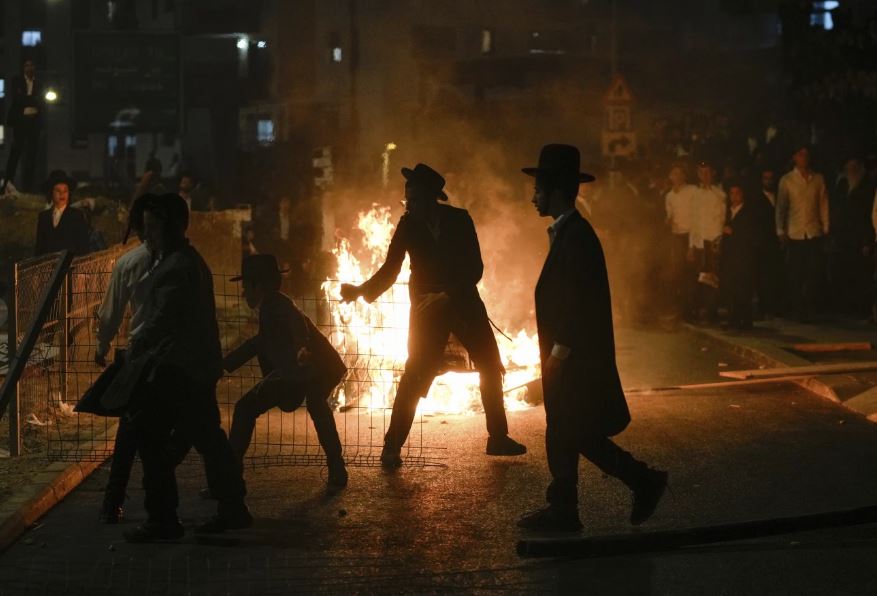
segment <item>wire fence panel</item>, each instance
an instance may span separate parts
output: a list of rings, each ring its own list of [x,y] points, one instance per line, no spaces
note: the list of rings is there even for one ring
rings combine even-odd
[[[113,453],[116,419],[72,412],[76,402],[102,371],[94,362],[97,314],[115,262],[132,244],[75,259],[45,323],[19,383],[20,408],[25,452],[45,452],[50,459],[75,461],[102,460]],[[351,465],[378,465],[393,398],[404,363],[408,311],[407,286],[398,284],[370,309],[361,305],[343,305],[320,290],[294,300],[338,349],[350,371],[330,398],[347,462]],[[312,423],[304,406],[289,414],[273,408],[259,418],[245,462],[247,466],[292,465],[324,465],[325,458]],[[214,288],[222,346],[224,354],[258,332],[257,316],[242,299],[240,283],[230,282],[231,273],[214,273]],[[16,297],[19,339],[38,306],[39,299],[57,261],[57,255],[17,263]],[[217,395],[225,428],[229,427],[236,402],[260,380],[261,373],[255,359],[219,381]],[[408,465],[441,465],[444,448],[423,445],[422,420],[419,416],[403,452]],[[114,347],[125,347],[127,320],[114,343]]]

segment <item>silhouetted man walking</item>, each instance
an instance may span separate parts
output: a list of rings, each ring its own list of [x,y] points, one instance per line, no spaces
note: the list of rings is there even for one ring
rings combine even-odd
[[[546,419],[546,451],[552,481],[547,490],[548,506],[523,516],[517,525],[528,530],[573,531],[582,528],[577,509],[578,456],[583,455],[605,473],[620,478],[633,492],[634,502],[630,522],[638,525],[652,515],[666,487],[667,473],[650,469],[608,438],[623,431],[630,422],[630,415],[616,367],[614,339],[608,277],[601,243],[590,225],[574,207],[580,183],[594,181],[594,176],[580,172],[580,156],[577,148],[566,145],[547,145],[541,151],[538,167],[522,170],[536,179],[533,202],[540,216],[551,216],[555,222],[548,228],[550,249],[535,290],[536,319],[539,338]]]
[[[400,220],[391,241],[385,263],[370,279],[359,286],[343,284],[341,288],[342,299],[351,301],[362,295],[371,303],[392,286],[400,271],[406,254],[411,257],[411,274],[409,286],[411,301],[407,360],[394,402],[390,424],[380,460],[385,467],[393,468],[401,465],[401,449],[407,438],[414,420],[418,400],[426,395],[441,366],[445,348],[452,331],[468,351],[480,375],[480,386],[488,430],[487,454],[511,456],[525,454],[527,448],[509,437],[502,390],[503,365],[486,310],[476,287],[483,273],[480,249],[473,221],[466,210],[437,203],[449,199],[444,192],[445,179],[428,165],[417,164],[414,169],[403,168],[407,210]]]

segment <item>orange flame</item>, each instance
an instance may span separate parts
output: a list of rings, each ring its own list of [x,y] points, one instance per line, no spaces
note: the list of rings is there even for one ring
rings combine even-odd
[[[359,213],[357,227],[362,233],[362,245],[354,251],[348,238],[341,238],[333,252],[338,260],[335,279],[325,281],[321,286],[329,302],[334,331],[329,340],[343,354],[357,381],[347,383],[341,390],[340,405],[355,405],[372,409],[390,408],[407,356],[408,315],[410,307],[407,285],[410,274],[407,256],[395,286],[370,305],[361,300],[346,304],[339,301],[341,283],[360,284],[379,268],[385,257],[394,230],[389,207],[374,204],[370,210]],[[512,340],[499,336],[498,342],[503,363],[507,370],[504,382],[506,388],[516,388],[505,392],[505,407],[510,411],[527,408],[525,384],[540,376],[539,352],[537,339],[520,329],[516,334],[506,333]],[[418,414],[456,414],[480,411],[479,373],[474,372],[448,372],[436,378],[426,398],[419,401]],[[480,284],[482,294],[489,304],[489,292]]]

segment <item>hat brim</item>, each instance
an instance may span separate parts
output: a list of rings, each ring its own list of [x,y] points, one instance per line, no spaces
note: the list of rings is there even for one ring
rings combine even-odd
[[[406,180],[409,180],[414,172],[414,170],[406,167],[402,167],[401,172],[403,176]],[[442,190],[438,190],[437,197],[438,195],[439,200],[448,201],[449,199],[448,195]]]
[[[528,175],[535,177],[541,174],[547,174],[558,173],[558,170],[534,167],[530,167],[526,168],[522,168],[522,172]],[[582,172],[577,173],[579,183],[588,183],[596,180],[595,176]]]
[[[236,276],[229,279],[230,282],[238,282],[243,280],[245,276],[241,275]],[[289,273],[290,269],[283,269],[278,271],[279,274],[282,274]]]

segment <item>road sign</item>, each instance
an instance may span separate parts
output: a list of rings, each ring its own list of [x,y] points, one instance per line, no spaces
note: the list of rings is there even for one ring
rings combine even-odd
[[[615,75],[609,88],[604,96],[604,103],[609,104],[628,104],[634,102],[633,97],[625,80],[621,75]]]
[[[603,131],[602,136],[602,154],[609,157],[631,156],[635,153],[637,145],[637,137],[635,132],[629,131]]]
[[[627,131],[631,130],[631,113],[629,105],[619,105],[614,104],[606,106],[606,130],[611,131]]]

